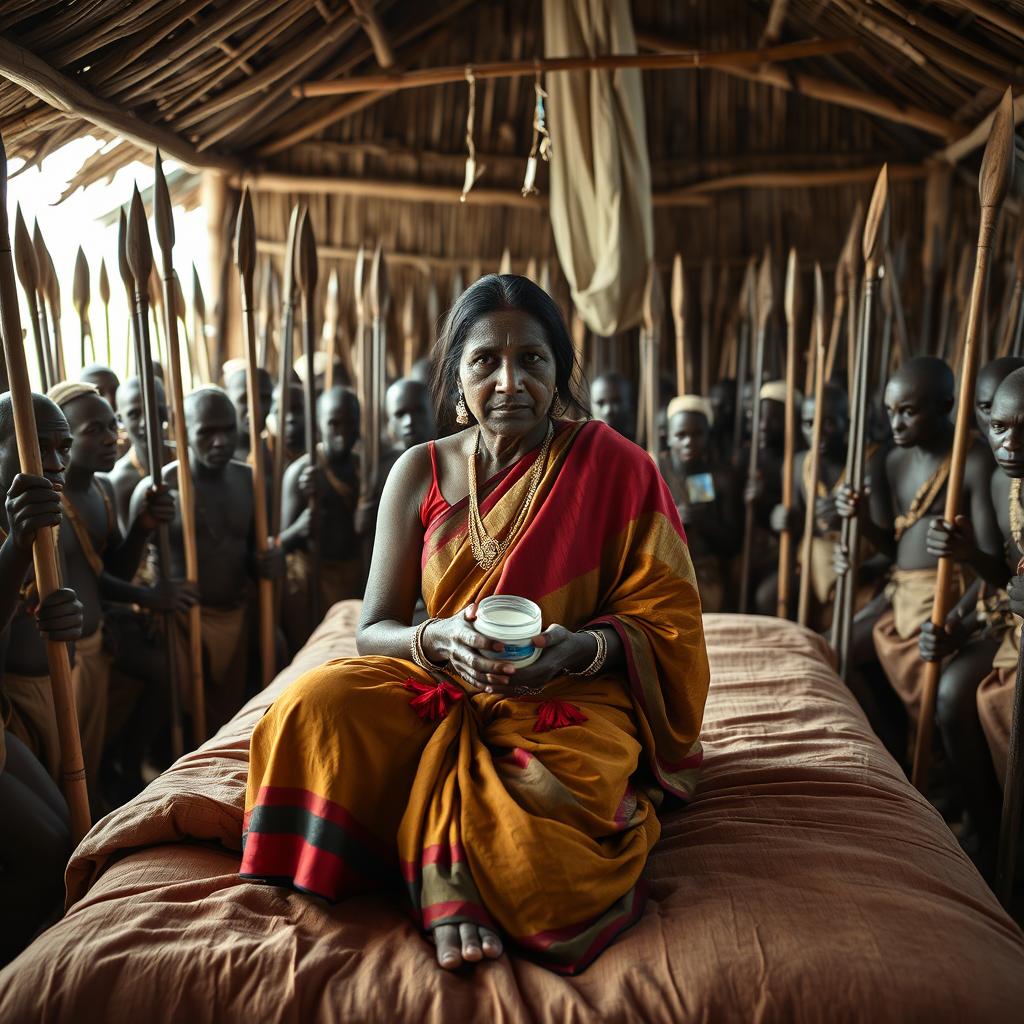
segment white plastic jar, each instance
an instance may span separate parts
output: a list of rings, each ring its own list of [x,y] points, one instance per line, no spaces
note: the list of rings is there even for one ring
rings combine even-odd
[[[529,641],[542,632],[542,619],[540,606],[528,599],[509,595],[495,595],[483,599],[479,602],[474,623],[476,630],[481,634],[504,644],[504,652],[493,652],[494,659],[511,662],[524,667],[535,662],[542,651]]]

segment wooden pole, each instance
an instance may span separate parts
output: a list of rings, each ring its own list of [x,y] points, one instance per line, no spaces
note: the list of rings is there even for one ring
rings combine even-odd
[[[204,296],[196,267],[193,262],[193,330],[199,365],[198,369],[202,380],[206,383],[213,383],[213,378],[209,345],[206,335],[206,310]]]
[[[676,393],[681,396],[687,394],[687,377],[685,331],[686,327],[685,312],[685,271],[681,253],[677,252],[674,256],[672,266],[671,303],[675,336]]]
[[[753,379],[753,400],[751,438],[747,471],[747,484],[748,488],[758,483],[760,475],[759,462],[761,403],[760,393],[764,378],[766,335],[773,302],[772,272],[770,251],[766,250],[759,269],[756,293],[756,343]],[[750,605],[751,566],[756,512],[755,503],[745,497],[745,518],[741,565],[741,581],[739,610],[742,615],[748,613]]]
[[[419,349],[418,340],[418,326],[415,291],[411,287],[407,287],[403,297],[403,301],[401,321],[403,339],[403,346],[402,375],[408,377],[410,374]]]
[[[385,360],[386,356],[386,317],[390,299],[387,271],[382,246],[378,243],[372,260],[369,287],[370,310],[372,319],[372,350],[371,373],[372,389],[371,436],[363,441],[368,454],[368,461],[366,486],[376,489],[378,481],[381,441],[383,430],[384,397],[386,390]]]
[[[1000,355],[1009,355],[1020,356],[1024,331],[1024,219],[1022,217],[1014,250],[1015,275],[1006,323],[1006,333],[1001,345]]]
[[[737,360],[735,413],[733,428],[733,460],[738,466],[742,451],[745,416],[743,394],[749,370],[750,354],[750,342],[754,328],[753,303],[756,273],[756,257],[751,257],[747,265],[740,294],[739,333]]]
[[[188,582],[198,587],[199,577],[195,503],[185,411],[179,348],[176,284],[172,256],[175,234],[171,201],[163,171],[160,150],[155,152],[155,174],[153,208],[157,239],[160,252],[167,343],[169,384],[178,469],[178,484],[186,576]],[[193,731],[195,746],[199,746],[207,737],[202,645],[201,608],[198,602],[188,610],[188,644],[193,713]]]
[[[340,308],[340,283],[337,268],[333,267],[328,278],[324,308],[324,318],[321,335],[326,358],[325,380],[324,389],[330,391],[334,385],[334,365],[338,354],[337,348]]]
[[[964,470],[974,424],[974,406],[973,399],[978,359],[978,334],[992,241],[1000,209],[1012,182],[1014,167],[1013,99],[1011,90],[1007,88],[994,118],[979,177],[979,192],[981,211],[973,280],[970,295],[958,391],[959,397],[944,514],[946,522],[953,522],[960,509]],[[926,790],[930,765],[936,696],[941,662],[926,663],[912,774],[912,782],[922,792]],[[931,620],[937,630],[944,628],[950,603],[949,590],[954,565],[948,558],[940,558]]]
[[[17,275],[23,289],[28,307],[35,346],[37,367],[41,393],[45,393],[51,385],[52,369],[48,351],[45,347],[39,321],[38,300],[38,272],[35,251],[20,209],[19,204],[16,208],[14,243],[14,257]]]
[[[108,274],[104,260],[101,257],[98,288],[104,311],[105,334],[106,340],[106,365],[112,368],[112,352],[109,309],[110,293],[110,287]]]
[[[306,369],[304,386],[305,394],[305,423],[306,445],[311,467],[317,467],[316,401],[314,363],[315,334],[314,311],[314,300],[318,274],[315,240],[308,210],[304,208],[299,222],[295,272],[298,286],[302,293],[303,311],[303,335]],[[319,503],[315,486],[309,500],[312,524],[307,548],[310,568],[309,593],[310,624],[312,629],[320,622],[319,523]],[[363,363],[362,377],[367,378],[367,364]]]
[[[60,335],[60,297],[59,284],[56,280],[51,257],[37,221],[33,225],[32,241],[35,250],[38,270],[39,305],[44,343],[51,359],[51,384],[68,379]],[[48,303],[54,331],[51,335],[47,321],[47,307]]]
[[[299,203],[292,207],[290,218],[282,284],[282,328],[277,388],[278,438],[274,449],[270,531],[272,536],[280,536],[282,521],[283,479],[285,467],[285,423],[290,403],[290,392],[292,367],[295,301],[295,256],[299,225],[304,209]]]
[[[139,359],[141,341],[134,303],[134,282],[127,258],[127,220],[123,207],[119,211],[118,236],[118,269],[125,289],[129,314],[131,344],[126,345],[125,366],[125,377],[131,376],[132,360],[134,354],[135,369],[141,380],[141,369]]]
[[[660,54],[620,54],[585,57],[544,58],[431,68],[308,82],[294,86],[291,93],[298,97],[333,96],[372,91],[410,89],[465,81],[469,69],[477,80],[497,78],[532,77],[539,73],[581,70],[614,70],[631,68],[644,70],[699,69],[718,67],[757,67],[763,64],[847,52],[856,44],[850,39],[810,40],[759,49],[714,52],[694,51]]]
[[[814,316],[813,333],[815,342],[813,351],[814,377],[813,391],[815,403],[811,445],[806,457],[810,462],[810,471],[805,498],[805,514],[802,544],[802,569],[800,581],[798,608],[798,623],[808,627],[810,619],[810,600],[812,580],[812,557],[816,517],[816,505],[821,463],[821,443],[825,379],[824,372],[826,357],[825,342],[824,286],[820,264],[815,262],[814,279]]]
[[[80,334],[80,363],[83,368],[87,365],[86,338],[91,335],[88,318],[88,313],[90,301],[90,275],[88,263],[83,249],[79,245],[76,257],[73,282],[73,303],[79,318]]]
[[[7,161],[5,148],[0,138],[0,321],[5,359],[8,372],[20,471],[42,477],[43,469],[24,348],[11,247],[7,209]],[[45,644],[60,746],[63,789],[69,806],[72,839],[76,846],[91,828],[86,778],[71,678],[70,658],[67,643],[52,641]],[[37,589],[42,600],[61,587],[55,527],[37,531],[33,546],[33,559]]]
[[[864,266],[862,305],[860,316],[860,336],[854,352],[854,382],[851,390],[853,411],[846,469],[846,479],[863,500],[865,473],[866,415],[869,398],[869,383],[875,290],[889,230],[889,187],[887,166],[883,166],[875,186],[865,221],[862,247]],[[859,563],[860,521],[855,517],[843,520],[840,543],[847,560],[847,570],[838,575],[836,583],[836,604],[833,620],[833,636],[837,641],[839,675],[845,680],[848,675],[855,586]]]
[[[643,333],[641,341],[644,349],[642,387],[644,398],[646,447],[649,455],[657,464],[659,454],[658,443],[657,417],[659,406],[659,346],[660,326],[663,309],[662,293],[657,269],[653,259],[649,265],[643,303]]]
[[[246,188],[240,203],[234,240],[235,260],[240,276],[245,344],[247,393],[249,410],[249,438],[252,455],[254,529],[256,550],[260,555],[268,551],[267,492],[258,417],[260,401],[255,323],[255,301],[253,275],[256,255],[254,222],[250,194]],[[261,577],[258,582],[260,626],[260,644],[262,679],[265,687],[272,680],[276,669],[275,646],[276,637],[274,613],[274,598],[272,581]]]
[[[124,233],[125,245],[123,274],[127,270],[126,287],[130,287],[134,306],[136,364],[142,387],[146,433],[146,442],[150,479],[155,486],[160,480],[163,461],[163,434],[156,389],[149,325],[149,279],[153,265],[153,254],[144,207],[137,185],[134,190]],[[173,641],[174,629],[172,613],[165,613],[165,638],[171,698],[172,726],[172,747],[176,756],[180,756],[183,746],[176,645]],[[170,579],[170,548],[168,527],[164,524],[157,529],[157,548],[159,575],[162,580]]]
[[[793,477],[796,440],[796,360],[797,356],[796,333],[798,274],[797,252],[795,248],[790,248],[785,285],[784,306],[787,325],[786,385],[784,450],[782,488],[782,504],[788,513],[792,511],[794,499],[794,482]],[[777,597],[777,617],[788,618],[793,568],[793,539],[791,530],[787,528],[780,533]]]
[[[356,331],[355,348],[358,358],[358,372],[357,391],[360,403],[360,434],[362,441],[364,456],[368,461],[368,448],[373,431],[371,410],[373,402],[371,338],[367,323],[367,307],[366,296],[368,264],[364,247],[360,245],[353,273],[353,291],[356,319]]]
[[[709,394],[711,385],[713,382],[711,368],[713,281],[713,270],[710,260],[705,260],[702,265],[700,283],[701,323],[701,350],[700,354],[701,370],[701,393],[705,396]]]

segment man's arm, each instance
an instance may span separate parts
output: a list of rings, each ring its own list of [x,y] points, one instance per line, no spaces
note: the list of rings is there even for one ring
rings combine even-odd
[[[109,573],[124,580],[132,579],[138,570],[149,537],[160,525],[169,525],[175,518],[175,501],[164,483],[156,487],[151,485],[150,478],[146,478],[137,487],[132,499],[133,512],[128,533],[122,539],[119,528],[115,525],[116,542],[110,544],[104,557],[104,564]],[[100,485],[110,488],[109,482],[103,481]]]

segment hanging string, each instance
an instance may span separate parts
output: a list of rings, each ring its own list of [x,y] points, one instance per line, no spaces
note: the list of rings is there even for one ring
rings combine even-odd
[[[546,162],[550,160],[552,149],[552,143],[546,122],[545,100],[549,97],[541,84],[541,72],[538,64],[535,74],[535,97],[532,144],[527,164],[522,191],[523,197],[539,194],[535,184],[538,163],[538,156]]]
[[[475,183],[484,172],[484,167],[477,168],[475,143],[473,136],[473,129],[475,118],[476,92],[476,81],[472,66],[466,65],[465,74],[469,89],[469,97],[466,130],[466,144],[468,153],[466,162],[464,182],[460,198],[460,202],[464,203],[469,192]]]

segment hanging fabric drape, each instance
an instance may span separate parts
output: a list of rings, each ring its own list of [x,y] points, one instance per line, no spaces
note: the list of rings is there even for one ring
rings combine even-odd
[[[640,323],[646,277],[653,250],[651,190],[642,81],[638,70],[564,72],[548,75],[545,83],[550,97],[549,120],[553,146],[550,169],[550,214],[559,260],[571,288],[573,301],[589,328],[597,335],[610,336]],[[544,0],[545,55],[551,57],[636,53],[636,46],[628,0]]]

